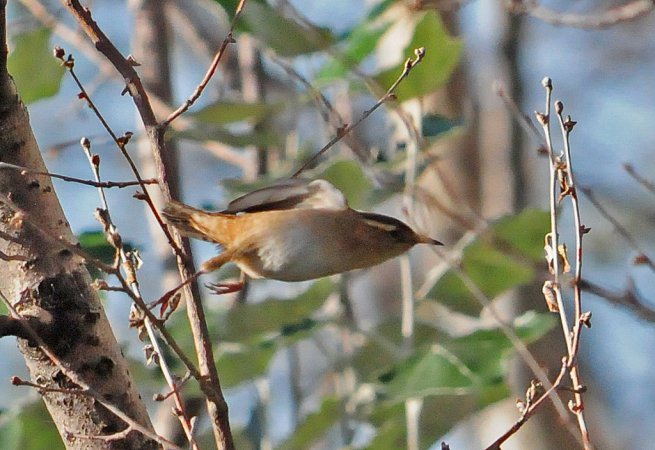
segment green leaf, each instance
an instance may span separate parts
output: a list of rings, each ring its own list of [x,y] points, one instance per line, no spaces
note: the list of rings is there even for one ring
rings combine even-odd
[[[265,374],[269,364],[277,349],[274,345],[259,345],[257,346],[250,346],[243,351],[231,352],[230,351],[222,353],[218,358],[216,364],[220,373],[220,377],[221,385],[225,387],[233,387],[245,382],[252,380]]]
[[[297,426],[292,436],[277,447],[286,450],[302,450],[311,448],[313,443],[324,436],[325,433],[336,423],[340,416],[341,409],[340,402],[337,398],[327,397],[323,399],[320,410],[308,415],[299,426]]]
[[[436,138],[450,131],[455,128],[463,125],[462,120],[455,120],[436,114],[431,114],[423,117],[422,120],[422,132],[424,137]]]
[[[83,250],[93,257],[109,264],[112,264],[115,254],[115,249],[109,244],[103,231],[101,230],[87,230],[79,234],[78,237],[79,242]]]
[[[406,431],[406,425],[404,419],[405,414],[403,405],[393,405],[393,410],[389,411],[389,405],[383,403],[379,409],[383,409],[383,413],[386,417],[386,420],[382,421],[377,428],[377,432],[374,438],[367,448],[373,450],[395,450],[405,448],[407,444]]]
[[[7,63],[9,73],[12,75],[24,103],[31,103],[41,99],[53,96],[59,91],[62,78],[65,70],[53,56],[49,41],[51,34],[51,29],[42,27],[16,36],[13,50],[10,54]]]
[[[440,87],[447,81],[458,64],[462,48],[461,40],[450,37],[438,14],[431,12],[425,12],[417,15],[417,21],[411,41],[403,53],[402,60],[395,66],[380,73],[375,76],[376,81],[385,89],[389,88],[402,73],[406,58],[414,58],[414,49],[421,47],[426,49],[425,57],[411,72],[407,78],[399,85],[395,92],[399,100],[403,101],[428,94]]]
[[[38,400],[8,413],[3,413],[0,423],[0,448],[4,450],[38,450],[46,448],[56,450],[65,448],[58,432],[42,401]]]
[[[218,320],[216,333],[220,335],[221,341],[240,342],[254,342],[272,336],[283,336],[293,332],[303,331],[314,324],[306,320],[324,303],[328,296],[335,289],[330,279],[322,279],[312,284],[310,288],[295,298],[290,300],[272,299],[253,304],[237,304]]]
[[[325,169],[318,177],[327,180],[343,192],[351,207],[356,209],[363,207],[366,199],[374,186],[363,171],[360,165],[352,160],[341,160],[335,162]]]
[[[188,139],[194,141],[217,141],[233,147],[246,147],[251,145],[264,147],[276,145],[280,143],[280,139],[278,135],[273,132],[256,132],[239,134],[233,133],[224,128],[217,125],[207,124],[205,126],[179,132],[172,132],[172,137],[183,139]]]
[[[266,339],[250,344],[240,345],[236,350],[234,345],[227,345],[217,361],[221,374],[221,383],[229,387],[233,387],[265,375],[270,361],[277,351],[308,337],[322,323],[306,318],[296,323],[283,326],[278,334],[270,339]]]
[[[531,265],[527,265],[500,251],[489,244],[478,240],[465,249],[461,266],[463,270],[475,284],[488,298],[492,299],[507,290],[529,282],[534,278],[535,270]],[[428,298],[433,299],[454,310],[465,314],[478,315],[482,306],[456,272],[451,270],[444,275],[428,294]]]
[[[518,336],[522,339],[525,344],[530,344],[535,342],[553,329],[557,323],[557,319],[552,314],[544,313],[539,313],[535,311],[528,311],[514,319],[515,330]]]
[[[504,243],[509,245],[522,254],[527,256],[536,262],[540,262],[544,260],[544,242],[545,236],[549,231],[550,218],[548,211],[533,209],[527,209],[514,216],[510,216],[502,218],[495,223],[493,228],[496,238]]]
[[[441,352],[441,347],[435,346],[424,352],[420,353],[397,365],[392,370],[381,376],[380,380],[383,384],[383,392],[394,402],[402,401],[412,398],[423,397],[431,395],[473,395],[477,384],[475,379],[471,377],[467,371],[461,370],[459,366],[453,362],[449,356]]]
[[[344,40],[346,47],[342,54],[339,55],[336,60],[330,61],[326,66],[322,68],[317,77],[319,80],[324,81],[344,78],[349,70],[355,67],[368,56],[373,52],[382,36],[389,28],[391,24],[378,24],[374,26],[367,22],[363,22],[357,26],[348,34]]]
[[[526,210],[519,214],[502,218],[493,224],[487,231],[464,250],[461,267],[481,291],[490,299],[512,288],[528,283],[535,278],[535,263],[542,261],[544,236],[547,230],[548,220],[546,211]],[[451,270],[446,273],[431,290],[427,297],[464,314],[478,315],[482,306],[456,272]]]
[[[374,382],[386,372],[390,371],[397,362],[399,351],[404,343],[405,338],[401,332],[401,320],[395,318],[377,326],[373,333],[369,333],[371,338],[361,347],[353,357],[352,364],[357,371],[358,377],[367,382]],[[449,338],[446,334],[418,322],[415,326],[413,340],[416,348],[427,348],[435,342],[440,342]]]
[[[500,382],[507,374],[509,357],[514,353],[514,347],[510,340],[499,328],[494,329],[481,329],[467,335],[452,340],[443,344],[446,349],[453,354],[474,373],[487,383]],[[543,336],[557,324],[556,319],[550,314],[540,314],[533,311],[529,311],[513,320],[516,334],[526,344],[532,343]]]
[[[241,0],[213,0],[221,6],[229,18],[231,20],[232,20],[236,11],[236,9],[240,1]]]
[[[479,398],[456,396],[439,396],[422,398],[422,406],[419,421],[420,436],[421,440],[419,448],[432,448],[436,440],[446,434],[449,430],[463,419],[482,408],[485,404]],[[393,450],[405,448],[407,443],[404,403],[390,404],[386,402],[377,402],[373,411],[369,418],[371,423],[376,426],[377,432],[375,438],[366,447],[373,450]],[[499,392],[493,393],[493,398],[502,398],[508,395],[507,388],[500,385],[494,388]]]
[[[83,250],[91,256],[107,264],[112,264],[115,256],[115,250],[108,242],[105,233],[101,230],[88,230],[80,233],[77,237]],[[87,267],[93,277],[99,277],[103,274],[93,265],[88,263]],[[132,243],[123,241],[123,245],[126,251],[132,251],[135,247]]]
[[[396,364],[386,373],[379,377],[383,391],[392,402],[400,402],[410,398],[433,396],[475,396],[483,404],[496,401],[507,395],[507,389],[499,389],[497,385],[504,385],[508,369],[508,361],[514,350],[512,343],[501,329],[477,329],[468,335],[451,339],[441,339],[439,343],[420,350],[409,358]],[[529,344],[542,336],[557,323],[551,315],[529,312],[514,320],[515,332],[524,343]]]
[[[248,121],[251,123],[255,123],[259,122],[266,117],[274,113],[277,108],[270,105],[259,103],[245,103],[220,101],[222,102],[210,105],[190,115],[198,120],[205,123],[220,124],[225,124],[244,121]]]
[[[246,5],[241,17],[240,28],[250,32],[263,43],[271,48],[280,56],[290,57],[322,50],[333,44],[334,38],[328,29],[313,27],[306,29],[295,21],[285,17],[265,2],[249,1]]]

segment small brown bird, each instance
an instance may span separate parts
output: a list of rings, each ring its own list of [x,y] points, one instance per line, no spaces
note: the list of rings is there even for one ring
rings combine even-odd
[[[417,244],[443,245],[440,242],[417,233],[404,223],[394,218],[378,214],[357,211],[350,208],[342,192],[325,180],[310,180],[294,178],[247,194],[231,202],[225,210],[220,212],[208,212],[177,202],[170,202],[163,211],[164,218],[184,235],[216,243],[222,247],[222,253],[202,264],[199,274],[215,271],[227,262],[233,262],[245,273],[253,278],[266,278],[287,281],[303,281],[376,265],[401,254]]]

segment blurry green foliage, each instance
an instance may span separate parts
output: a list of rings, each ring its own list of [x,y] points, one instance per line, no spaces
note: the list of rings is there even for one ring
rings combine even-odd
[[[422,121],[421,129],[424,137],[429,138],[438,138],[454,129],[463,125],[462,121],[450,119],[441,115],[433,114],[423,116]]]
[[[278,108],[273,105],[262,103],[250,103],[232,102],[221,100],[221,101],[205,107],[198,111],[189,115],[204,123],[217,124],[225,124],[244,121],[255,123],[260,121],[269,115],[274,113]]]
[[[277,448],[287,450],[302,450],[312,448],[312,444],[324,437],[325,433],[340,420],[343,409],[341,402],[338,398],[330,397],[324,397],[318,411],[308,414],[300,424],[296,428],[292,436],[277,446]]]
[[[236,28],[240,31],[252,34],[264,45],[272,49],[280,56],[291,57],[323,50],[334,43],[334,38],[329,30],[312,26],[303,26],[296,21],[285,16],[262,0],[249,0],[246,4]],[[223,8],[231,19],[239,2],[235,0],[215,0]]]
[[[19,408],[0,414],[0,449],[7,450],[37,450],[48,449],[56,450],[65,448],[58,432],[43,402],[40,399],[24,405]]]
[[[80,233],[77,237],[82,249],[92,257],[101,261],[107,264],[113,264],[116,252],[114,248],[108,242],[105,233],[99,229],[97,230],[87,230]],[[92,264],[88,264],[87,267],[92,276],[96,278],[102,276],[102,273]],[[131,251],[135,249],[134,245],[129,242],[123,241],[123,245],[126,251]]]
[[[405,59],[410,58],[415,59],[414,50],[422,46],[427,50],[422,62],[412,69],[410,76],[399,85],[395,92],[401,102],[409,99],[426,95],[445,84],[458,64],[462,49],[462,44],[459,39],[449,36],[445,27],[438,15],[432,12],[419,13],[415,18],[416,22],[413,35],[403,54],[403,59],[395,66],[376,75],[375,79],[380,86],[385,89],[391,86],[403,71]]]
[[[353,69],[375,50],[381,38],[389,28],[390,24],[372,24],[368,22],[361,22],[346,34],[342,39],[344,47],[343,53],[337,58],[332,60],[326,64],[318,74],[317,81],[322,82],[333,80],[341,80],[345,78],[349,75],[351,69]]]
[[[461,268],[488,298],[492,298],[512,288],[528,283],[533,280],[538,266],[543,260],[543,239],[548,230],[549,218],[547,211],[526,210],[517,215],[505,217],[492,224],[483,234],[464,250],[461,262]],[[449,270],[429,292],[428,297],[459,312],[471,315],[477,315],[483,307],[455,270]]]
[[[53,55],[53,50],[50,44],[51,28],[41,27],[19,34],[14,39],[14,47],[10,52],[7,63],[9,72],[12,76],[17,86],[23,102],[27,104],[55,95],[59,90],[62,78],[65,70]]]

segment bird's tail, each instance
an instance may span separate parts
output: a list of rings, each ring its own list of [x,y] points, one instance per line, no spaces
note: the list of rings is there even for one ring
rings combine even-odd
[[[220,244],[224,244],[222,237],[227,237],[221,231],[221,226],[222,219],[230,220],[231,216],[218,213],[212,213],[201,210],[176,201],[170,201],[161,212],[167,223],[173,226],[182,234],[189,237],[203,240]]]

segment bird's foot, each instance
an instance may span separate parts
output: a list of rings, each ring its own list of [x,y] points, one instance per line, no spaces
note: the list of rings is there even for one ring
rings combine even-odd
[[[240,282],[220,283],[209,283],[205,285],[212,293],[218,295],[222,295],[239,291],[243,288],[244,284],[241,280]]]

